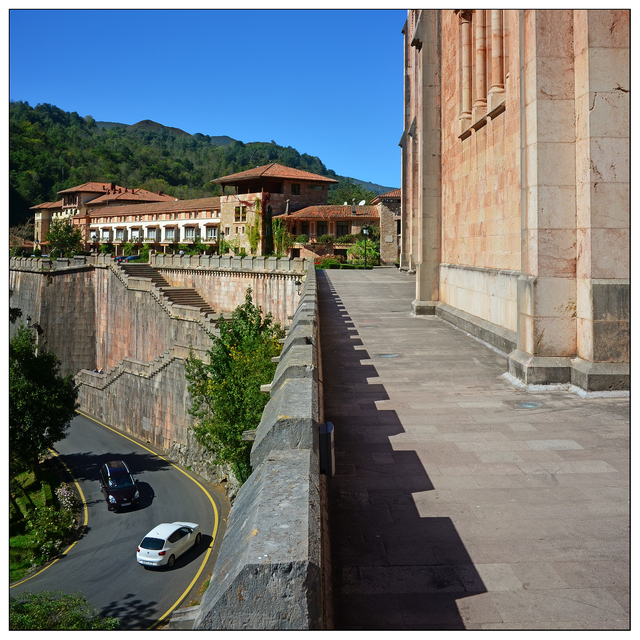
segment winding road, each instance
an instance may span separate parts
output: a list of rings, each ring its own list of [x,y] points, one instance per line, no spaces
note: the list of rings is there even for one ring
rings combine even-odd
[[[68,593],[80,591],[103,616],[114,616],[120,619],[121,629],[149,629],[166,619],[178,605],[188,605],[211,572],[221,543],[223,518],[227,510],[223,496],[149,448],[121,433],[80,414],[74,418],[66,438],[56,444],[56,454],[71,473],[83,495],[86,505],[83,516],[86,520],[85,532],[60,558],[38,573],[11,586],[9,594],[58,590]],[[159,522],[190,521],[201,524],[203,536],[202,542],[179,558],[171,570],[146,569],[136,562],[136,547],[144,535]],[[102,464],[113,459],[124,459],[139,483],[140,507],[134,511],[109,512],[98,482],[98,473]]]

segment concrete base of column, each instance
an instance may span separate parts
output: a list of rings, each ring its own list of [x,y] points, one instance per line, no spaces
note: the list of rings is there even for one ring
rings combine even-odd
[[[418,316],[423,315],[436,315],[436,309],[439,304],[439,301],[426,301],[414,300],[411,305],[413,314]]]
[[[580,358],[575,358],[572,362],[571,380],[572,384],[588,392],[601,391],[623,391],[630,390],[630,365],[627,363],[595,363],[584,360]]]
[[[509,354],[508,361],[508,370],[509,374],[528,385],[555,384],[561,384],[570,383],[572,370],[570,357],[548,357],[534,356],[517,349]]]

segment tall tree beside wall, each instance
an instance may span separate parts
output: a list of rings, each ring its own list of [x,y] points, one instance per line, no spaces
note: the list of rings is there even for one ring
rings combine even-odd
[[[193,400],[193,407],[190,412],[196,419],[194,434],[197,440],[213,454],[218,464],[230,463],[236,477],[242,484],[251,474],[250,457],[251,443],[242,441],[242,431],[256,429],[269,398],[268,394],[260,391],[260,386],[271,382],[277,365],[271,359],[280,354],[282,347],[279,341],[285,335],[280,325],[274,322],[270,313],[264,316],[261,309],[253,304],[251,288],[246,291],[245,302],[234,311],[229,322],[220,322],[220,337],[214,337],[212,346],[208,351],[209,363],[205,364],[191,353],[185,365],[186,377],[189,391]]]
[[[42,456],[58,441],[64,438],[76,409],[77,391],[71,375],[63,377],[59,374],[60,363],[57,357],[42,345],[39,325],[22,325],[10,342],[9,355],[9,422],[10,474],[16,473],[25,468],[38,472]]]

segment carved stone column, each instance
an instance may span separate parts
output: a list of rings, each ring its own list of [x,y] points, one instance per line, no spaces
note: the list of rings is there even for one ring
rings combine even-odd
[[[487,96],[486,57],[487,53],[486,42],[485,10],[475,10],[475,99],[473,103],[473,123],[476,123],[483,119],[487,111]]]
[[[464,10],[459,13],[460,24],[461,58],[461,97],[459,121],[459,133],[462,133],[470,127],[472,118],[471,89],[471,51],[472,37],[471,28],[472,10]]]
[[[487,108],[488,107],[489,114],[501,106],[505,99],[504,59],[503,44],[503,10],[491,10],[491,87],[489,91]]]

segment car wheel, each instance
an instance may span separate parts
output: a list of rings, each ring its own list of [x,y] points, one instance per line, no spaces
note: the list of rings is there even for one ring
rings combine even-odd
[[[201,535],[202,534],[198,533],[195,540],[194,546],[198,546],[200,544],[201,540]]]
[[[171,568],[174,565],[175,559],[174,555],[171,555],[168,560],[167,565],[167,567]]]

